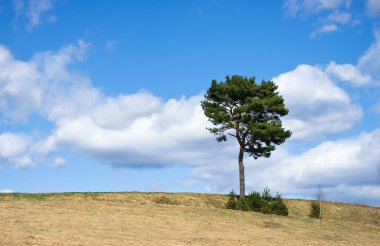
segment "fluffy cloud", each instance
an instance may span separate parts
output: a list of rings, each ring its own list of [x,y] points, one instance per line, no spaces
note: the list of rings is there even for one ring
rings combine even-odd
[[[337,64],[332,61],[326,69],[327,74],[342,81],[347,82],[355,86],[373,85],[380,86],[380,33],[377,29],[374,33],[375,33],[375,41],[358,61],[357,65],[347,64]]]
[[[295,70],[282,74],[272,80],[277,83],[279,87],[279,92],[283,95],[286,105],[290,111],[289,115],[285,117],[284,122],[285,127],[292,130],[293,134],[292,139],[306,139],[324,136],[331,134],[336,134],[350,129],[361,117],[362,113],[360,107],[352,104],[348,95],[343,90],[336,86],[333,82],[320,68],[307,65],[299,65]]]
[[[14,120],[26,120],[29,114],[33,112],[40,114],[55,125],[52,133],[45,139],[39,139],[33,146],[34,151],[41,155],[51,154],[63,147],[73,148],[103,162],[119,165],[187,165],[202,164],[203,160],[212,157],[219,146],[213,143],[213,138],[205,129],[208,123],[200,106],[202,95],[165,101],[147,92],[140,92],[133,94],[108,97],[92,86],[91,81],[87,78],[69,70],[70,64],[85,57],[85,52],[89,45],[80,40],[77,45],[70,45],[61,49],[57,52],[44,52],[36,54],[30,61],[24,62],[14,59],[8,50],[3,47],[0,53],[0,61],[3,65],[0,69],[0,85],[4,88],[18,88],[11,90],[1,90],[0,99],[2,103],[1,112],[4,118],[10,118]],[[280,75],[273,79],[279,86],[279,91],[284,97],[291,114],[284,119],[284,125],[293,131],[293,139],[311,139],[348,130],[361,116],[361,108],[352,104],[347,94],[333,83],[327,75],[319,68],[301,64],[294,70]],[[210,146],[215,146],[213,150]]]
[[[265,186],[269,186],[275,191],[280,191],[287,197],[306,197],[313,198],[318,185],[323,185],[327,199],[373,204],[378,205],[380,201],[379,197],[380,187],[380,166],[378,160],[380,156],[380,151],[378,147],[380,143],[380,129],[370,132],[364,133],[359,136],[335,141],[324,142],[313,148],[298,154],[291,154],[285,149],[289,146],[282,146],[275,151],[270,159],[256,159],[245,157],[246,171],[246,180],[247,190],[262,190]],[[238,167],[237,160],[230,158],[216,164],[197,168],[192,172],[193,178],[208,182],[207,188],[211,192],[223,191],[228,192],[231,187],[238,187]]]
[[[371,76],[362,74],[362,72],[355,66],[351,64],[336,64],[335,62],[331,62],[326,69],[326,72],[330,75],[337,78],[342,81],[350,83],[356,86],[361,86],[369,84],[371,80]]]
[[[42,90],[39,78],[39,75],[34,65],[26,62],[15,60],[10,53],[4,46],[0,46],[0,111],[7,120],[15,121],[20,120],[25,120],[28,114],[40,106],[41,102]]]
[[[29,154],[31,142],[26,136],[9,133],[4,133],[0,135],[0,166],[7,164],[14,165],[18,167],[28,167],[34,164]]]
[[[148,93],[143,92],[130,95],[123,95],[116,98],[107,98],[96,103],[92,109],[79,115],[57,119],[57,128],[42,146],[49,151],[54,150],[61,146],[66,146],[77,149],[98,160],[116,165],[193,165],[210,155],[204,149],[213,139],[206,131],[207,120],[203,115],[203,111],[200,105],[201,96],[195,96],[188,99],[183,98],[179,100],[173,99],[164,102]]]
[[[85,78],[67,70],[67,66],[75,59],[83,59],[84,53],[89,44],[79,40],[78,46],[70,45],[60,50],[56,53],[46,52],[36,54],[31,60],[26,62],[14,59],[8,49],[0,45],[0,115],[5,120],[14,122],[21,121],[25,121],[29,115],[33,112],[41,110],[49,111],[48,113],[53,117],[59,110],[51,105],[52,101],[57,102],[58,99],[67,100],[67,97],[63,98],[60,97],[62,88],[73,87],[79,81],[81,85],[90,82]],[[48,110],[45,105],[49,105]],[[78,105],[73,106],[75,109]]]
[[[54,124],[55,128],[51,134],[45,139],[37,139],[28,149],[33,152],[33,156],[54,155],[55,151],[65,147],[73,148],[86,154],[100,161],[117,165],[193,165],[200,164],[201,160],[212,155],[204,149],[209,143],[213,141],[213,137],[206,131],[207,121],[200,106],[201,95],[194,96],[189,98],[172,99],[165,101],[147,92],[140,92],[133,94],[108,97],[92,86],[91,81],[86,77],[69,70],[70,65],[77,60],[83,59],[88,44],[80,40],[77,45],[70,45],[61,49],[57,52],[42,52],[35,55],[31,60],[24,62],[14,59],[8,50],[4,46],[0,51],[0,61],[3,66],[0,67],[0,84],[2,88],[0,96],[1,102],[0,115],[4,119],[11,119],[15,121],[27,121],[29,114],[36,113]],[[3,154],[3,158],[13,159],[9,162],[20,166],[12,156]],[[53,166],[62,165],[62,161],[58,159],[52,159]]]

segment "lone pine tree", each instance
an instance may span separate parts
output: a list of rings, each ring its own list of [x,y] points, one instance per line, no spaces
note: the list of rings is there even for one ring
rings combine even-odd
[[[273,81],[262,81],[259,85],[255,81],[255,77],[250,78],[236,75],[230,77],[227,75],[224,83],[213,80],[210,87],[205,95],[205,100],[201,102],[204,113],[209,119],[214,126],[207,129],[213,134],[215,134],[218,142],[227,141],[227,135],[236,138],[239,145],[239,153],[238,157],[240,189],[240,197],[245,197],[245,182],[243,158],[245,152],[256,159],[260,157],[270,157],[271,152],[275,150],[275,146],[281,144],[291,136],[291,131],[283,129],[280,117],[288,114],[288,109],[285,108],[284,101],[281,95],[276,91],[278,87]]]

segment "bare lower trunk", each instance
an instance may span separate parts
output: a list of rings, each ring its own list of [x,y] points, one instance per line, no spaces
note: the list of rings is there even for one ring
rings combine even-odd
[[[245,181],[244,168],[243,159],[244,153],[244,149],[242,148],[240,148],[238,161],[239,163],[239,174],[240,192],[240,198],[245,196]]]

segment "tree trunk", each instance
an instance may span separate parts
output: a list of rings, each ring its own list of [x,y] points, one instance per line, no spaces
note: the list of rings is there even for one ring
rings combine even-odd
[[[240,198],[245,197],[245,181],[244,168],[243,159],[244,153],[244,149],[242,148],[240,148],[238,161],[239,163],[239,174],[240,192]]]

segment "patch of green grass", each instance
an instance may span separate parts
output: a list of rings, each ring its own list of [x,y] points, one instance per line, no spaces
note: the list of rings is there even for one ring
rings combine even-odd
[[[16,199],[22,199],[38,201],[46,201],[46,198],[50,195],[44,194],[40,194],[22,193],[11,193],[12,197]]]

